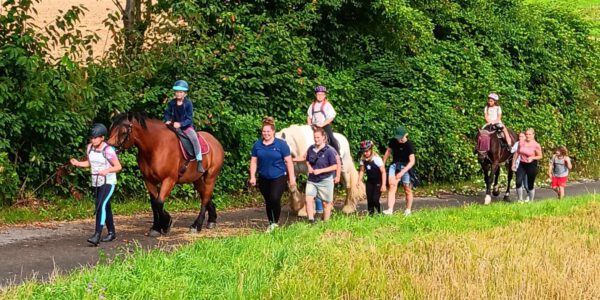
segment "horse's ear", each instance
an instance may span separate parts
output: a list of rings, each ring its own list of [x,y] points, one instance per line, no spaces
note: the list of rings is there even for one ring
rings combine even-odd
[[[281,134],[281,138],[284,139],[286,138],[285,132],[282,132]]]
[[[110,115],[111,120],[113,118],[116,116],[120,115],[121,113],[118,109],[114,109],[112,113]]]

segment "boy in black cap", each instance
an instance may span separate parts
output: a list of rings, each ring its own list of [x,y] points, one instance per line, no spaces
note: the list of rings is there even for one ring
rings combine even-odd
[[[409,171],[415,164],[415,154],[414,147],[411,141],[408,140],[408,133],[404,127],[400,126],[396,129],[395,137],[389,141],[388,146],[384,155],[383,162],[385,163],[392,154],[392,163],[389,168],[388,177],[389,185],[390,185],[388,193],[388,208],[382,212],[387,215],[391,215],[393,212],[395,201],[395,195],[399,182],[402,182],[406,199],[406,208],[403,215],[407,216],[410,215],[412,206],[413,198]]]

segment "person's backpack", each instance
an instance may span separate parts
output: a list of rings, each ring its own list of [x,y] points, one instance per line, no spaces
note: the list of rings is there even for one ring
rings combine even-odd
[[[111,162],[107,157],[106,153],[106,149],[109,147],[111,147],[110,145],[106,144],[104,148],[101,151],[102,154],[104,158],[108,161],[111,166],[113,166],[112,160]],[[91,144],[90,144],[87,151],[87,154],[88,158],[92,150],[92,148]]]

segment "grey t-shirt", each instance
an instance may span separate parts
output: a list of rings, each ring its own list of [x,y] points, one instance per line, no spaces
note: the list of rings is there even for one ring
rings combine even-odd
[[[551,174],[555,177],[564,177],[568,176],[569,171],[565,162],[564,156],[561,160],[555,156],[553,156],[551,160],[551,161],[553,165],[553,174]]]

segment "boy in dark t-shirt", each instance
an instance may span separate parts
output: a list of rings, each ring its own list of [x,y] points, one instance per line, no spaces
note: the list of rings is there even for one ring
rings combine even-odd
[[[406,199],[406,208],[404,212],[406,216],[410,215],[412,206],[413,198],[409,170],[415,165],[415,151],[412,142],[408,140],[408,133],[404,127],[400,126],[396,129],[395,137],[389,141],[388,146],[384,155],[383,162],[385,163],[391,154],[393,160],[388,173],[388,179],[390,187],[388,193],[388,208],[382,212],[389,215],[393,213],[395,201],[395,195],[399,182],[402,182],[403,187]]]

